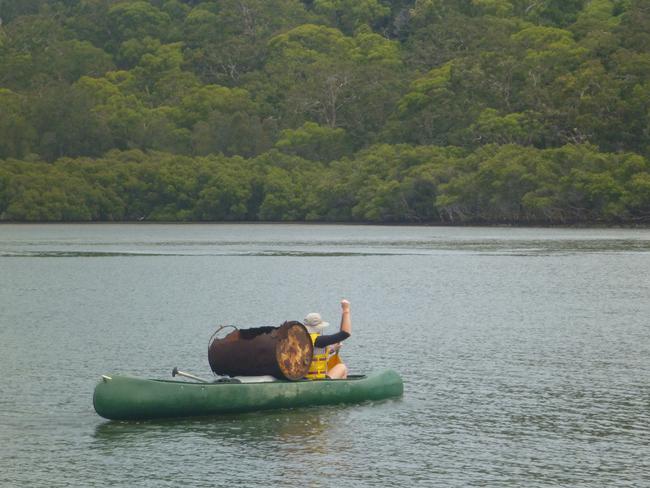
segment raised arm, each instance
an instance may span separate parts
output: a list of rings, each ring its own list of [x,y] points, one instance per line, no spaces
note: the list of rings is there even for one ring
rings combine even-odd
[[[346,332],[351,336],[351,329],[350,306],[350,302],[344,298],[341,302],[342,313],[341,320],[340,329],[342,332]]]
[[[350,302],[344,299],[341,302],[342,311],[340,331],[331,335],[322,335],[317,338],[314,343],[314,346],[320,348],[341,342],[351,336]]]

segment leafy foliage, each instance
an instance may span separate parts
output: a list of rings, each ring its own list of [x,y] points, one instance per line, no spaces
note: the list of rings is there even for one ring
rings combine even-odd
[[[650,10],[644,0],[242,0],[3,0],[0,4],[0,220],[309,220],[386,222],[509,223],[650,222]]]

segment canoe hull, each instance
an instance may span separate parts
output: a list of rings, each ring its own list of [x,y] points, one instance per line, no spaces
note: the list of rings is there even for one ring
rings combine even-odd
[[[214,383],[210,384],[179,381],[140,379],[131,377],[107,375],[112,379],[104,379],[96,386],[93,399],[94,408],[101,417],[114,420],[135,420],[216,415],[274,409],[361,402],[402,396],[403,392],[403,381],[395,371],[385,370],[363,377],[345,380],[296,381],[283,381],[260,383]]]

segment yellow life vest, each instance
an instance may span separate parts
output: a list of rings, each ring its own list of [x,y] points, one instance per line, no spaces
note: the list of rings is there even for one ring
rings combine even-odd
[[[326,378],[329,347],[323,348],[318,348],[314,347],[313,355],[309,370],[306,376],[308,380],[324,379]],[[319,333],[309,333],[313,344],[320,335]]]

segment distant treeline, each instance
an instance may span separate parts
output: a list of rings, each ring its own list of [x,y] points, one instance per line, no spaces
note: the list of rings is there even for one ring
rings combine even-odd
[[[4,0],[0,2],[0,220],[297,220],[458,223],[633,223],[650,221],[650,3],[646,0],[38,0]]]
[[[6,160],[0,168],[0,209],[4,220],[32,221],[145,220],[178,221],[315,221],[470,223],[518,223],[563,224],[586,222],[623,223],[650,221],[650,166],[645,158],[632,153],[603,153],[588,145],[571,145],[545,150],[515,145],[487,145],[474,151],[448,147],[381,144],[362,150],[352,158],[345,158],[326,164],[288,155],[276,150],[248,159],[215,155],[194,158],[166,153],[144,153],[138,150],[109,152],[103,159],[62,158],[53,163]]]

